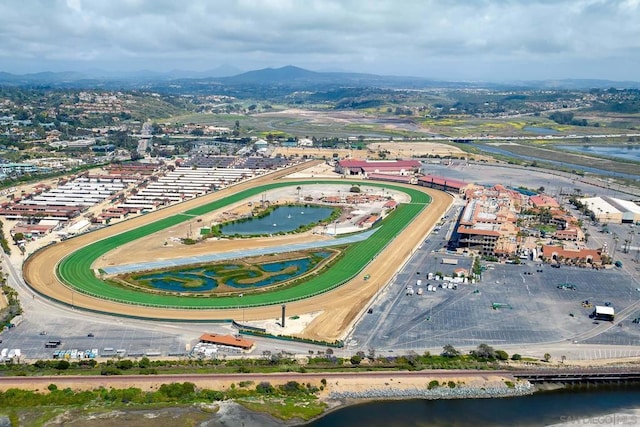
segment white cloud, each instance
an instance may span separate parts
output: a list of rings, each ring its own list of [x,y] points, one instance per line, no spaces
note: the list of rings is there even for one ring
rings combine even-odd
[[[452,75],[473,79],[585,77],[620,79],[637,78],[631,68],[639,66],[640,30],[640,0],[457,0],[445,2],[434,0],[373,1],[353,0],[245,0],[228,1],[168,0],[25,0],[0,3],[0,66],[8,71],[40,71],[52,66],[61,69],[107,67],[112,69],[153,68],[211,68],[221,64],[229,64],[245,69],[292,64],[313,69],[339,69],[374,73],[423,75],[443,78]]]

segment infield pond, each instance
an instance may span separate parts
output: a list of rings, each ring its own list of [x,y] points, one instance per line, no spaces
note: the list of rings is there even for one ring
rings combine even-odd
[[[302,226],[320,222],[330,217],[333,211],[331,207],[305,206],[297,206],[278,206],[267,215],[259,218],[251,218],[227,224],[223,224],[221,227],[222,234],[230,236],[235,235],[266,235],[270,234],[291,232]]]
[[[245,263],[228,263],[194,267],[183,269],[138,275],[131,277],[138,283],[155,289],[178,292],[197,292],[212,291],[222,287],[239,290],[243,289],[248,290],[276,284],[298,277],[310,271],[331,255],[331,251],[318,251],[311,253],[307,257],[270,262],[249,264]]]
[[[289,259],[279,259],[274,262],[230,262],[136,275],[132,275],[129,279],[145,287],[172,292],[213,292],[256,289],[284,282],[303,275],[311,270],[331,255],[331,251],[314,251],[303,255],[299,254]],[[316,224],[330,217],[334,210],[330,208],[305,205],[295,205],[293,206],[277,206],[266,215],[258,217],[250,217],[239,221],[220,225],[222,234],[228,236],[248,236],[292,232],[302,227]]]

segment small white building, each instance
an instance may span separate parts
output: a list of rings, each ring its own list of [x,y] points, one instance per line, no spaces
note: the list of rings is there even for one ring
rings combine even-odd
[[[301,147],[312,147],[313,145],[313,141],[309,138],[301,138],[297,140],[297,145]]]

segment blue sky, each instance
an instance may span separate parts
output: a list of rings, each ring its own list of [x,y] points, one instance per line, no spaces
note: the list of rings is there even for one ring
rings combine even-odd
[[[69,0],[5,0],[0,3],[0,70],[15,73],[66,71],[208,70],[221,66],[232,66],[243,71],[289,64],[317,71],[348,71],[390,75],[407,75],[449,80],[507,81],[544,79],[587,78],[618,80],[640,80],[640,0],[341,0]]]

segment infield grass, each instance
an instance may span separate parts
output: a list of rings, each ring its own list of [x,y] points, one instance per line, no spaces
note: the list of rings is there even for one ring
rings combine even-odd
[[[297,286],[258,294],[217,297],[213,296],[202,297],[175,295],[160,295],[112,286],[96,277],[91,267],[92,263],[105,253],[125,244],[192,219],[192,218],[243,200],[271,189],[288,186],[307,185],[308,181],[275,183],[249,189],[224,198],[148,224],[144,226],[98,241],[71,254],[60,262],[57,272],[60,279],[67,285],[80,292],[104,299],[131,304],[158,307],[188,309],[217,309],[251,307],[283,303],[307,298],[330,290],[345,283],[363,270],[369,262],[376,256],[432,201],[427,194],[414,189],[379,183],[367,183],[367,185],[391,189],[408,194],[412,198],[410,203],[401,204],[378,226],[379,230],[366,240],[353,244],[345,250],[342,257],[329,269]],[[319,181],[315,183],[331,185],[344,184],[348,181]]]

